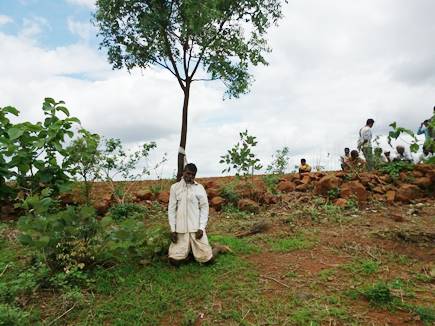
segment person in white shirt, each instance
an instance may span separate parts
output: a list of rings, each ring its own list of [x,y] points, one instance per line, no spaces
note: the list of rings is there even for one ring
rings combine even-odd
[[[172,185],[170,189],[170,195],[168,209],[168,219],[171,232],[171,244],[168,252],[169,262],[173,265],[177,266],[186,259],[191,251],[194,257],[198,262],[203,263],[211,262],[219,252],[227,252],[230,248],[223,246],[216,246],[213,250],[208,241],[206,230],[208,219],[209,208],[207,194],[203,186],[194,180],[197,172],[197,168],[194,164],[190,163],[185,166],[182,179],[178,182]]]
[[[359,130],[359,137],[358,141],[357,148],[363,152],[365,159],[367,163],[367,169],[372,171],[373,167],[373,154],[371,141],[372,139],[372,132],[371,130],[373,126],[375,121],[372,119],[368,119],[365,126]]]
[[[431,158],[435,157],[434,153],[429,151],[427,148],[423,147],[423,152],[418,158],[417,163],[423,163],[427,160],[431,159]]]
[[[396,147],[396,152],[393,161],[402,161],[409,162],[409,163],[413,162],[412,158],[405,152],[405,150],[404,146],[400,145],[399,145],[397,146]]]
[[[342,170],[345,170],[346,166],[346,162],[350,157],[350,149],[346,147],[345,149],[344,147],[344,155],[340,156],[340,158],[341,166]]]

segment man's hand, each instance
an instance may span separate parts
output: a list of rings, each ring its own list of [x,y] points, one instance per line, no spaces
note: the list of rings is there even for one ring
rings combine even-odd
[[[203,236],[203,230],[198,229],[196,233],[196,236],[195,236],[197,240],[201,239]]]
[[[176,232],[172,232],[171,235],[171,241],[174,243],[176,243],[178,239],[178,236]]]

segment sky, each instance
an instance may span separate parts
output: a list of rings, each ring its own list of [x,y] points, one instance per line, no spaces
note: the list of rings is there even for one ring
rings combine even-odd
[[[269,164],[275,151],[285,146],[290,149],[290,169],[303,157],[313,165],[321,165],[328,169],[337,169],[339,156],[345,147],[355,148],[359,130],[369,117],[375,120],[374,135],[387,135],[391,121],[415,131],[421,122],[430,117],[435,103],[435,0],[371,0],[359,1],[337,0],[289,0],[283,9],[284,16],[279,25],[269,30],[268,37],[272,52],[266,56],[269,65],[250,69],[255,79],[249,94],[238,99],[222,100],[225,90],[220,82],[198,82],[192,86],[186,151],[188,161],[198,164],[198,176],[219,176],[224,167],[218,161],[238,140],[239,132],[245,130],[257,137],[258,144],[254,150],[265,167]],[[64,100],[72,115],[80,119],[84,128],[108,137],[120,138],[131,149],[143,142],[155,141],[158,147],[150,159],[157,162],[164,152],[168,154],[168,160],[159,172],[160,177],[171,177],[175,171],[181,123],[182,93],[174,77],[167,72],[156,67],[141,71],[113,70],[99,44],[96,28],[90,22],[95,9],[93,0],[0,0],[0,107],[12,105],[21,111],[20,120],[36,121],[42,117],[41,103],[45,97]],[[387,149],[385,141],[381,137],[381,145]],[[406,138],[397,142],[406,145]]]

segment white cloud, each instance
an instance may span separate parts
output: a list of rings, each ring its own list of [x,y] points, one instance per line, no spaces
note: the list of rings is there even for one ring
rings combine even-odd
[[[85,6],[92,9],[95,7],[96,0],[66,0],[66,2],[72,4],[76,5]]]
[[[314,165],[318,162],[328,168],[337,168],[339,155],[344,147],[355,147],[358,130],[370,116],[375,119],[374,135],[386,134],[390,122],[397,121],[399,125],[414,129],[431,114],[435,101],[434,93],[435,81],[435,44],[431,41],[435,25],[431,15],[435,10],[435,3],[431,0],[370,0],[356,3],[343,0],[291,0],[285,8],[285,17],[279,27],[272,30],[269,38],[273,52],[268,57],[270,65],[253,69],[255,80],[251,93],[238,100],[221,101],[223,91],[219,83],[207,84],[194,84],[191,93],[187,151],[188,159],[198,164],[200,175],[219,175],[222,168],[218,163],[219,157],[238,140],[238,132],[247,128],[259,141],[256,151],[266,166],[274,150],[285,146],[290,147],[291,167],[303,156]],[[48,96],[65,100],[73,115],[78,116],[85,127],[108,136],[122,138],[131,144],[144,140],[157,140],[159,153],[168,152],[169,160],[163,174],[170,177],[175,166],[181,120],[182,95],[174,78],[166,72],[156,69],[139,72],[112,71],[103,53],[85,42],[52,49],[42,49],[27,39],[0,34],[0,106],[12,104],[23,111],[23,117],[33,119],[38,117],[43,97]],[[91,32],[85,24],[71,19],[70,30],[85,40]]]
[[[14,20],[10,17],[5,15],[0,15],[0,26],[5,25],[9,23],[12,23],[13,21]]]
[[[46,18],[40,17],[33,17],[31,18],[24,18],[23,21],[22,28],[19,34],[21,38],[31,39],[35,39],[35,37],[42,33],[44,29],[45,28],[49,29],[51,28],[49,23]]]
[[[77,21],[72,18],[73,17],[68,17],[67,22],[68,28],[72,34],[79,36],[83,41],[88,41],[92,36],[96,34],[96,30],[95,29],[90,22]]]

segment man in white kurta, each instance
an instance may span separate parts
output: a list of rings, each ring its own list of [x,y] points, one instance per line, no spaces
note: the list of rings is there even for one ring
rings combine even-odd
[[[171,263],[176,265],[187,258],[191,250],[193,255],[197,261],[203,263],[211,261],[213,257],[213,252],[208,240],[205,230],[207,226],[209,209],[207,194],[203,186],[194,180],[197,169],[195,165],[190,163],[185,166],[182,179],[171,186],[169,203],[168,208],[168,218],[171,231],[171,242],[168,255]]]

